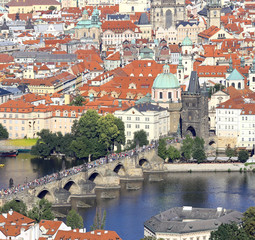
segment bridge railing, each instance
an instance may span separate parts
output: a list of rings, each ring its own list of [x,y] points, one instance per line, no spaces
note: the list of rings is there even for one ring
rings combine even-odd
[[[157,144],[156,142],[152,143],[152,144],[127,151],[119,153],[113,153],[101,158],[94,161],[83,164],[78,166],[72,167],[72,168],[48,175],[45,176],[23,184],[20,184],[11,188],[2,189],[0,192],[0,197],[3,198],[14,198],[14,196],[18,193],[22,192],[26,190],[33,189],[40,186],[43,186],[52,182],[60,180],[64,178],[72,176],[79,173],[83,171],[87,171],[92,168],[96,168],[96,167],[110,163],[114,161],[118,161],[123,159],[127,157],[131,158],[136,156],[141,153],[151,151],[155,149],[157,149]]]

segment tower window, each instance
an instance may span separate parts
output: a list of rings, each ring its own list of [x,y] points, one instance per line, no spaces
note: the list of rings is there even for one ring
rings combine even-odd
[[[163,97],[163,93],[161,91],[159,94],[159,98],[162,99]]]
[[[171,99],[172,98],[171,93],[172,92],[168,92],[168,99]]]

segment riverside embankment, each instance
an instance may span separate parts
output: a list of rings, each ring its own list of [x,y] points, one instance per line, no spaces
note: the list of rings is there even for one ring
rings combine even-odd
[[[254,167],[255,169],[255,164],[246,166],[242,163],[199,163],[201,164],[193,163],[174,163],[170,164],[164,164],[164,168],[165,172],[191,172],[189,171],[196,172],[231,172],[248,171],[252,171]]]

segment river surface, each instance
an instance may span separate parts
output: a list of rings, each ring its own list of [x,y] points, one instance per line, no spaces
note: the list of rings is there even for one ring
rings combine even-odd
[[[98,198],[90,202],[92,208],[82,209],[78,209],[83,218],[85,227],[89,230],[95,216],[96,206],[106,210],[106,229],[111,230],[115,230],[123,240],[138,240],[143,237],[143,223],[152,216],[170,208],[178,206],[208,207],[211,208],[222,207],[235,210],[244,211],[249,207],[255,205],[255,173],[213,173],[171,173],[159,175],[145,175],[145,181],[133,183],[141,188],[137,190],[127,190],[127,183],[121,183],[121,189],[113,192],[118,196],[114,199],[102,199]],[[21,154],[16,158],[10,158],[0,159],[0,163],[4,163],[5,167],[0,169],[0,187],[8,187],[10,177],[14,179],[14,184],[22,183],[33,179],[60,170],[63,164],[59,161],[39,160],[32,160],[29,154]],[[156,179],[164,179],[161,181],[150,181]],[[66,163],[67,167],[71,163]]]

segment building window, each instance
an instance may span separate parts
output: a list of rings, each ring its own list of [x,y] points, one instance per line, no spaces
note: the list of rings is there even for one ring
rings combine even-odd
[[[127,124],[127,128],[131,128],[131,124]]]
[[[145,129],[149,129],[149,125],[145,125]]]
[[[137,124],[136,123],[135,128],[140,128],[140,126],[141,125]]]
[[[162,99],[163,97],[163,93],[161,91],[159,94],[159,99]]]
[[[171,99],[172,98],[171,93],[172,92],[168,92],[168,99]]]
[[[147,117],[146,116],[145,121],[149,121],[151,120]]]
[[[131,120],[131,117],[127,117],[127,120]]]
[[[140,117],[136,117],[136,121],[140,121]]]

